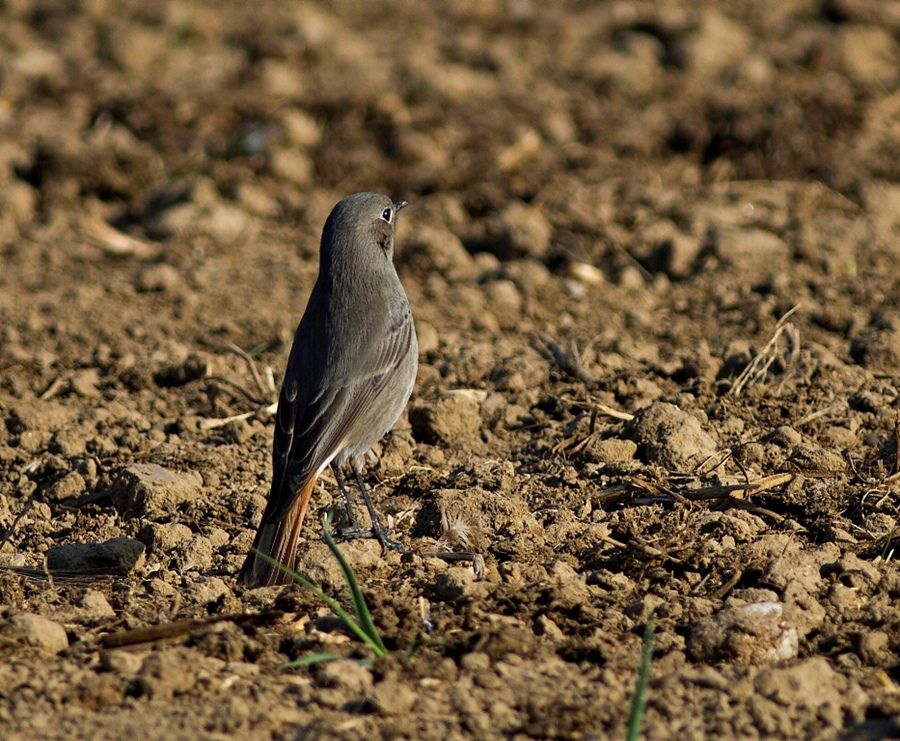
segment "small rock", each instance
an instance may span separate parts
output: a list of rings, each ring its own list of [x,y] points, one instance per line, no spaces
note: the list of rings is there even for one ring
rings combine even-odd
[[[626,440],[615,438],[608,439],[596,439],[586,446],[583,452],[583,456],[591,461],[604,464],[621,463],[633,460],[638,448],[637,444],[631,440]]]
[[[210,527],[206,532],[206,536],[210,541],[214,548],[219,548],[227,544],[231,541],[231,535],[225,529],[217,527]]]
[[[474,674],[483,674],[491,670],[491,659],[489,655],[481,651],[473,651],[462,655],[460,662],[460,668],[465,671]]]
[[[258,71],[259,79],[258,83],[261,89],[267,97],[281,99],[295,99],[301,97],[305,90],[304,82],[306,78],[302,75],[298,75],[295,65],[269,57],[261,61]]]
[[[502,274],[507,278],[513,281],[518,288],[527,296],[534,296],[540,289],[555,281],[553,276],[544,263],[532,258],[523,258],[509,261],[503,265]],[[585,271],[581,271],[583,282],[589,282],[584,275]],[[495,259],[494,255],[489,256]]]
[[[281,123],[290,142],[299,147],[307,148],[315,146],[322,140],[322,128],[313,117],[301,110],[295,109],[287,109],[281,113]]]
[[[145,657],[127,650],[112,650],[102,652],[100,656],[100,670],[115,673],[128,678],[135,676],[141,668]]]
[[[7,404],[8,414],[5,424],[10,434],[17,435],[26,431],[39,432],[53,432],[67,428],[74,422],[75,410],[71,405],[65,405],[52,400],[47,401],[37,400],[22,400]]]
[[[96,590],[88,589],[76,603],[79,608],[79,616],[83,619],[101,619],[115,617],[115,612],[104,594]]]
[[[211,569],[213,565],[214,551],[213,545],[207,537],[195,535],[188,540],[180,542],[174,548],[173,553],[175,568],[182,572],[191,570],[204,571]]]
[[[421,355],[425,355],[438,349],[440,344],[440,339],[437,330],[430,323],[423,321],[415,321],[419,352]]]
[[[182,287],[183,281],[180,273],[175,267],[162,263],[144,267],[138,274],[135,280],[135,288],[141,292],[154,292],[175,293]]]
[[[864,85],[891,86],[896,80],[898,63],[897,46],[891,34],[887,29],[868,24],[841,24],[837,30],[837,38],[842,67],[850,79],[857,83]]]
[[[340,688],[357,697],[368,695],[372,688],[373,684],[372,670],[353,661],[341,659],[320,664],[317,674],[319,682],[326,687]]]
[[[710,8],[703,13],[701,21],[695,30],[685,36],[678,50],[691,74],[702,79],[715,77],[730,66],[736,64],[744,58],[751,45],[751,39],[745,26],[729,18],[717,10]]]
[[[827,450],[812,442],[803,442],[794,448],[790,456],[791,470],[816,473],[838,473],[846,471],[847,463],[839,453]]]
[[[900,366],[900,319],[895,326],[874,327],[855,337],[851,340],[850,354],[855,362],[872,371],[894,374]]]
[[[23,78],[29,81],[45,80],[52,81],[58,81],[66,77],[66,66],[62,55],[54,50],[36,45],[29,45],[9,60],[8,70],[14,78]]]
[[[299,550],[295,570],[323,589],[339,589],[344,582],[343,575],[339,565],[323,542],[317,538],[308,542]],[[343,549],[345,544],[340,544]]]
[[[75,572],[97,574],[127,574],[143,566],[145,546],[142,542],[120,536],[101,543],[76,543],[51,547],[46,554],[48,568],[52,571]]]
[[[179,504],[195,499],[200,493],[202,485],[202,477],[196,471],[174,472],[152,463],[131,464],[122,470],[112,487],[111,496],[113,504],[120,513],[127,517],[146,516],[153,514],[164,514],[173,512]]]
[[[780,602],[769,601],[753,603],[741,606],[724,608],[710,617],[701,620],[693,629],[688,641],[688,648],[695,660],[713,662],[726,661],[746,665],[758,665],[796,657],[799,645],[797,629],[784,624],[784,607]]]
[[[772,432],[770,438],[773,442],[786,449],[791,449],[799,445],[803,439],[801,434],[793,428],[787,425],[781,425]]]
[[[776,702],[783,707],[801,707],[821,709],[827,704],[840,705],[842,690],[846,689],[846,680],[837,673],[823,655],[803,660],[790,666],[767,668],[755,676],[754,685],[759,694]]]
[[[216,203],[203,218],[200,227],[204,232],[221,244],[232,244],[246,234],[251,225],[251,222],[244,210],[237,206],[224,203]]]
[[[226,596],[231,594],[231,590],[224,580],[218,577],[210,577],[191,573],[190,578],[195,580],[182,593],[186,598],[188,602],[201,605],[207,605],[221,600]]]
[[[192,657],[194,652],[183,649],[164,649],[150,654],[143,662],[136,681],[136,688],[140,693],[154,698],[169,699],[176,695],[182,694],[192,689],[196,682],[196,676],[192,668],[194,662]]]
[[[189,527],[180,523],[147,523],[142,528],[138,536],[139,540],[146,545],[152,554],[170,554],[176,545],[191,538],[194,534]]]
[[[38,648],[50,654],[57,654],[66,649],[69,644],[65,630],[62,625],[37,614],[27,613],[18,613],[9,618],[8,622],[0,628],[0,632],[21,643]]]
[[[472,256],[457,236],[448,230],[425,225],[416,225],[414,232],[404,244],[398,260],[402,266],[407,266],[415,273],[427,273],[432,271],[441,275],[450,280],[474,280],[478,275],[479,270]]]
[[[790,254],[789,246],[779,237],[771,232],[761,229],[745,229],[734,227],[721,227],[714,233],[713,240],[717,255],[737,272],[748,282],[756,282],[784,270]]]
[[[85,483],[84,479],[80,473],[74,471],[67,474],[61,479],[57,481],[47,489],[46,494],[47,499],[54,502],[59,502],[79,496],[85,489]]]
[[[649,223],[637,236],[636,255],[651,272],[663,272],[673,278],[684,278],[691,274],[695,262],[703,247],[699,237],[682,232],[672,221],[664,219]]]
[[[247,211],[257,216],[270,218],[277,217],[281,210],[278,200],[266,189],[253,183],[244,182],[239,185],[237,191],[237,200]]]
[[[823,565],[836,562],[840,555],[840,550],[834,543],[825,543],[813,548],[804,549],[801,544],[789,536],[781,533],[762,534],[745,549],[745,561],[763,565],[765,583],[783,591],[793,581],[799,581],[809,593],[813,593],[820,587],[822,578],[821,571]]]
[[[896,519],[892,516],[886,513],[878,512],[873,512],[865,516],[863,523],[865,529],[872,538],[885,537],[896,530]]]
[[[889,637],[885,632],[878,630],[864,632],[859,638],[859,648],[858,652],[863,661],[868,664],[875,666],[882,665],[887,660],[891,660],[890,642]]]
[[[484,289],[489,309],[494,313],[501,329],[512,329],[518,325],[522,317],[523,299],[517,287],[511,280],[496,280],[485,285]]]
[[[413,441],[410,434],[396,431],[388,435],[384,441],[378,463],[379,470],[382,475],[390,477],[401,476],[407,472],[410,462],[413,458]]]
[[[16,179],[4,181],[3,192],[0,202],[4,214],[9,214],[15,224],[20,227],[25,225],[33,219],[38,200],[35,190],[26,183]]]
[[[373,693],[373,700],[382,714],[387,715],[402,715],[408,713],[413,707],[418,699],[417,693],[407,685],[392,679],[386,679],[375,686]]]
[[[477,582],[473,569],[468,566],[454,566],[438,574],[433,588],[436,596],[445,601],[451,601],[466,597],[470,597],[479,592],[483,592],[486,585],[482,582]]]
[[[51,442],[51,450],[69,458],[84,455],[87,448],[87,440],[84,432],[75,429],[65,428],[54,433]]]
[[[546,615],[539,615],[536,621],[537,633],[553,641],[560,641],[564,639],[565,635],[561,628],[550,618]]]
[[[635,418],[626,425],[626,434],[640,446],[646,459],[672,470],[689,471],[716,452],[716,442],[704,431],[696,418],[671,404],[662,402],[655,402],[640,411]]]
[[[99,373],[96,368],[84,368],[73,373],[70,379],[70,386],[73,392],[78,396],[82,398],[97,398],[101,395],[98,387],[100,380]]]
[[[153,377],[155,383],[161,387],[179,387],[196,380],[204,378],[209,372],[209,364],[206,359],[196,354],[192,353],[182,361],[166,365],[154,372]]]
[[[548,567],[548,577],[553,585],[553,601],[565,610],[579,609],[579,606],[591,603],[592,599],[591,589],[586,583],[586,577],[578,573],[563,561],[556,561]]]
[[[461,389],[447,392],[438,397],[432,404],[415,406],[411,409],[409,415],[413,433],[417,441],[432,444],[442,443],[451,446],[464,446],[480,440],[481,421],[480,404],[486,397],[486,392],[473,389]]]
[[[502,260],[528,256],[540,259],[545,258],[549,250],[553,230],[550,223],[538,208],[521,203],[515,202],[509,205],[487,224],[487,245],[490,251]]]
[[[295,148],[283,148],[275,151],[271,158],[271,167],[274,174],[295,185],[305,187],[309,185],[312,180],[314,169],[311,160],[301,151]]]

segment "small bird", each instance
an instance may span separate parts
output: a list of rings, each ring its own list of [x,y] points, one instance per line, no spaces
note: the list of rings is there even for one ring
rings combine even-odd
[[[296,331],[278,401],[273,446],[273,474],[267,505],[252,547],[293,569],[297,540],[317,478],[330,465],[345,505],[350,526],[343,534],[353,536],[374,534],[384,547],[406,550],[389,538],[378,517],[362,477],[361,467],[367,451],[393,427],[411,395],[418,366],[418,343],[409,303],[392,261],[397,214],[408,204],[374,193],[358,193],[346,197],[334,207],[322,230],[318,278]],[[289,577],[250,551],[237,579],[250,587],[287,583]],[[358,528],[339,468],[348,461],[372,520],[372,533]]]

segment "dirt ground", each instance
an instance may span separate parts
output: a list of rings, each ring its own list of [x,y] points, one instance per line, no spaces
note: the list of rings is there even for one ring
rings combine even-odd
[[[900,571],[895,553],[900,487],[900,4],[891,0],[542,3],[526,0],[336,3],[13,0],[0,5],[0,571],[0,734],[4,739],[391,738],[624,738],[645,626],[656,623],[644,732],[647,738],[900,738]],[[320,225],[337,199],[356,190],[377,190],[413,203],[401,216],[396,260],[416,317],[421,352],[419,377],[408,412],[376,451],[368,475],[378,505],[415,555],[383,554],[375,541],[345,542],[390,653],[373,664],[313,596],[297,588],[243,590],[234,584],[267,494],[272,423],[266,413],[315,274]],[[345,597],[340,574],[319,538],[319,517],[338,502],[332,480],[318,486],[300,547],[300,568],[336,596]],[[468,548],[484,555],[485,573],[418,554],[440,548]],[[308,669],[284,670],[281,664],[323,650],[347,658]],[[159,626],[172,635],[138,642],[129,630]]]

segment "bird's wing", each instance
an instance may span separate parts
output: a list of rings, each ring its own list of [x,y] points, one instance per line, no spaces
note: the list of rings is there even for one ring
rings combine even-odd
[[[316,344],[305,342],[299,332],[292,351],[279,400],[273,448],[273,480],[269,506],[283,512],[293,507],[297,491],[345,446],[367,410],[387,387],[410,352],[415,352],[415,329],[408,309],[380,339],[375,337],[354,353],[353,363],[336,363],[329,367],[343,367],[351,369],[327,378],[323,358],[303,354]]]

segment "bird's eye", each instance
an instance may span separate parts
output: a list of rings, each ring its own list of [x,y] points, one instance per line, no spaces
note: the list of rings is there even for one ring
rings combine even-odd
[[[380,218],[390,224],[392,223],[393,215],[393,208],[386,208],[381,214]]]

